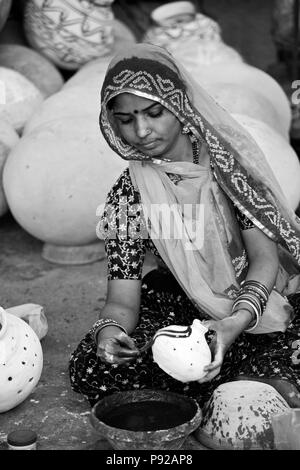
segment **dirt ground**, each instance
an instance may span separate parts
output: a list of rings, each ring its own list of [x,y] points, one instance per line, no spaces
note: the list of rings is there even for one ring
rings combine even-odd
[[[69,381],[67,368],[69,355],[79,341],[98,317],[98,313],[105,300],[106,286],[106,258],[90,264],[77,266],[67,266],[50,263],[41,257],[43,243],[25,232],[9,213],[0,219],[0,304],[5,308],[24,303],[37,303],[44,307],[49,326],[48,334],[42,341],[44,364],[41,378],[34,392],[20,406],[0,415],[0,449],[6,449],[6,437],[9,432],[22,427],[29,427],[38,433],[38,448],[42,450],[57,450],[110,449],[109,444],[94,431],[89,421],[90,407],[79,395],[71,391]],[[218,20],[223,30],[224,40],[241,52],[249,63],[265,70],[275,59],[275,49],[270,34],[271,0],[211,0],[204,2],[206,10]],[[203,449],[191,436],[184,445],[184,449]]]

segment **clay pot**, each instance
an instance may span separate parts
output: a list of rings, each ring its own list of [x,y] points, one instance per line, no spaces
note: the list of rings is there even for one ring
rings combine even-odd
[[[9,15],[12,3],[12,0],[0,0],[0,31],[1,31],[6,22],[7,19]]]
[[[24,29],[29,45],[38,50],[61,68],[71,70],[75,70],[92,59],[108,54],[113,48],[114,41],[113,14],[110,6],[113,0],[102,1],[100,6],[94,2],[83,2],[79,0],[52,0],[51,5],[41,0],[29,0],[26,5],[24,20]]]
[[[202,417],[202,413],[196,401],[191,398],[178,394],[170,392],[155,390],[135,390],[137,391],[119,392],[106,397],[95,404],[91,411],[90,417],[92,425],[99,434],[110,443],[113,449],[124,450],[176,450],[180,449],[189,435],[199,426]],[[119,421],[120,424],[110,424],[112,416],[122,406],[124,410],[124,404],[127,409],[133,405],[130,415]],[[153,412],[155,404],[168,410],[168,417],[163,412],[158,416]],[[170,408],[176,411],[176,416],[172,415],[170,421]],[[178,422],[175,426],[174,417]],[[153,403],[153,407],[149,406],[150,402]],[[158,428],[155,429],[154,422]]]
[[[225,66],[222,64],[214,64],[207,66],[187,65],[186,67],[203,88],[210,90],[214,89],[217,91],[218,84],[228,84],[242,86],[255,92],[261,95],[270,102],[275,109],[280,119],[279,124],[283,136],[291,124],[291,109],[288,97],[282,88],[275,79],[262,70],[244,63],[229,63]]]
[[[43,56],[37,52],[25,46],[13,44],[4,44],[0,46],[0,62],[1,66],[12,69],[24,76],[38,88],[44,97],[47,97],[59,91],[65,82],[61,74],[53,64]]]
[[[11,69],[3,67],[0,67],[0,120],[4,120],[11,124],[16,131],[21,132],[25,124],[42,102],[44,98],[41,93],[29,80],[19,73]]]
[[[4,309],[0,307],[0,322],[1,326],[0,333],[0,413],[5,412],[17,406],[27,398],[36,386],[41,376],[43,364],[43,354],[40,342],[34,330],[23,320],[14,315],[7,313]]]
[[[101,211],[96,214],[97,208],[105,203],[108,192],[122,171],[127,167],[127,163],[116,155],[109,147],[100,132],[97,120],[87,115],[77,117],[63,118],[50,121],[41,125],[22,137],[10,154],[6,162],[3,175],[3,184],[6,196],[11,212],[22,227],[34,236],[48,243],[60,245],[84,245],[97,241],[96,229]]]
[[[233,114],[233,116],[252,136],[263,152],[289,204],[295,211],[298,206],[300,201],[300,163],[296,153],[289,143],[279,134],[273,129],[265,123],[244,115]]]
[[[154,343],[152,347],[153,359],[159,366],[163,370],[172,377],[182,382],[189,382],[197,380],[205,376],[204,367],[211,363],[211,352],[204,335],[209,330],[197,319],[193,321],[188,336],[181,336],[188,327],[173,325],[160,329],[154,336]]]
[[[240,54],[234,49],[223,42],[221,36],[221,31],[219,25],[212,19],[200,13],[196,13],[194,5],[190,2],[172,2],[160,6],[151,13],[152,18],[156,24],[148,30],[143,39],[143,42],[154,44],[166,48],[170,52],[185,66],[191,66],[210,65],[216,63],[240,62],[243,60]]]
[[[281,122],[281,115],[279,115],[278,110],[269,99],[259,92],[241,84],[221,83],[214,83],[211,89],[207,90],[216,101],[229,113],[242,114],[261,121],[267,124],[272,128],[279,133],[288,141],[289,139],[289,131],[288,122]]]
[[[281,395],[271,386],[260,382],[242,380],[240,381],[230,382],[223,384],[216,388],[210,399],[205,405],[203,409],[203,419],[200,426],[195,433],[195,437],[204,445],[209,448],[223,450],[275,450],[274,435],[272,428],[272,417],[280,413],[288,411],[290,409],[288,405]]]
[[[5,195],[3,190],[2,179],[3,169],[7,158],[12,148],[16,145],[19,140],[19,136],[10,124],[3,120],[0,123],[0,217],[4,215],[7,211],[8,207]]]

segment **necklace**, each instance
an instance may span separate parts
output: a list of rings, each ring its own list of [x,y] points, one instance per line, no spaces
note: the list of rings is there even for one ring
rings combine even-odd
[[[199,160],[200,146],[198,140],[193,140],[192,145],[193,163],[195,164],[199,164]]]

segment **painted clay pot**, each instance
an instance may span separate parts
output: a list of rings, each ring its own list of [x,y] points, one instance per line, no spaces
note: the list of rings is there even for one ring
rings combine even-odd
[[[300,163],[296,153],[289,143],[277,132],[265,123],[244,115],[233,114],[232,116],[245,128],[254,139],[263,152],[289,204],[295,211],[298,206],[300,201]]]
[[[277,415],[290,409],[286,401],[272,386],[260,382],[241,380],[223,384],[216,388],[210,399],[205,405],[203,409],[203,419],[200,426],[195,432],[194,436],[204,445],[209,448],[223,450],[275,450],[274,435],[272,427],[272,417]]]
[[[6,22],[7,19],[9,15],[12,3],[12,0],[0,0],[0,31],[1,31]]]
[[[11,124],[16,131],[21,132],[25,124],[42,102],[44,98],[40,91],[26,78],[18,72],[8,68],[0,67],[0,120],[4,120]]]
[[[215,21],[205,15],[195,12],[195,8],[193,4],[189,2],[172,2],[159,7],[152,12],[151,17],[157,24],[149,29],[145,35],[143,41],[163,47],[173,54],[183,65],[209,65],[213,63],[219,63],[240,62],[243,60],[240,54],[222,41],[220,27]]]
[[[112,50],[114,42],[113,21],[114,17],[110,6],[113,0],[108,0],[101,2],[95,2],[75,0],[28,0],[25,10],[24,19],[24,30],[28,41],[31,46],[39,51],[60,67],[64,69],[75,70],[92,59],[108,54]]]
[[[4,309],[0,307],[0,322],[1,326],[0,333],[0,413],[5,412],[17,406],[27,398],[36,386],[41,376],[43,364],[43,354],[40,342],[34,330],[23,320],[14,315],[7,313]]]
[[[19,140],[19,136],[13,128],[8,122],[2,120],[0,123],[0,217],[4,215],[7,211],[8,207],[6,199],[3,188],[2,179],[3,169],[7,158],[12,148],[16,145]]]
[[[1,66],[15,70],[25,77],[37,87],[44,97],[47,97],[59,91],[65,82],[61,74],[55,66],[41,54],[30,48],[22,45],[12,44],[2,44],[0,47],[0,62]]]
[[[154,336],[154,343],[152,347],[153,359],[159,366],[163,370],[172,377],[182,382],[188,382],[197,380],[201,378],[205,375],[203,368],[211,362],[211,352],[204,335],[209,330],[196,319],[193,322],[190,328],[190,332],[188,336],[181,336],[187,328],[179,325],[173,325],[160,329]]]
[[[69,246],[86,245],[98,240],[96,231],[101,211],[109,190],[121,173],[127,166],[126,162],[120,158],[111,150],[99,131],[98,123],[94,116],[83,115],[68,118],[54,119],[43,124],[22,137],[7,159],[3,174],[3,184],[5,193],[11,212],[22,227],[34,236],[45,242],[58,245]]]

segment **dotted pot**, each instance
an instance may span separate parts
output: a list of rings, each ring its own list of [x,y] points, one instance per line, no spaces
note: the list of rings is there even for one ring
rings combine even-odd
[[[43,364],[43,354],[40,342],[34,330],[23,320],[14,315],[10,314],[0,307],[0,405],[0,412],[5,412],[17,406],[27,398],[36,386],[41,376]]]

